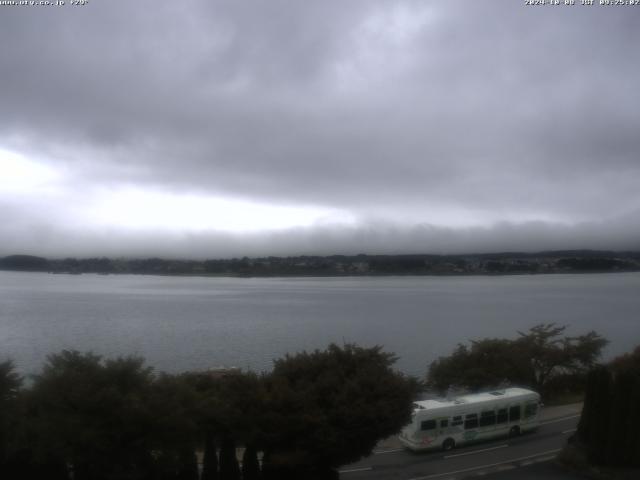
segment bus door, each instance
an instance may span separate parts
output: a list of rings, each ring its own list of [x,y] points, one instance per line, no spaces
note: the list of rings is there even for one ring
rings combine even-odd
[[[424,447],[428,447],[434,442],[438,435],[439,428],[438,420],[432,419],[421,421],[420,426],[420,441]]]
[[[438,436],[448,435],[449,425],[449,419],[448,417],[444,417],[437,420],[438,424],[438,430],[437,428]]]

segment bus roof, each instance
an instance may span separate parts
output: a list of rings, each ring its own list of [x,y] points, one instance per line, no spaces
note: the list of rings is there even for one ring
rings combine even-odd
[[[491,402],[506,399],[512,399],[527,396],[534,396],[539,399],[539,394],[531,390],[513,387],[493,391],[464,395],[449,399],[435,399],[419,401],[414,402],[414,406],[419,410],[437,409],[447,407],[461,406],[487,402]]]

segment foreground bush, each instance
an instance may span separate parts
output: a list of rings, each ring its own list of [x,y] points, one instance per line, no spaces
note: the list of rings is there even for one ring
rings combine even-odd
[[[298,469],[311,469],[305,474],[317,476],[330,475],[331,470],[369,455],[378,441],[395,433],[410,420],[413,399],[417,390],[415,382],[394,371],[392,366],[396,359],[394,355],[382,352],[380,347],[366,349],[351,345],[339,346],[331,345],[327,350],[288,356],[275,362],[272,374],[266,378],[267,398],[264,450],[267,469],[285,472],[294,472]]]
[[[24,389],[10,362],[0,363],[0,478],[7,480],[38,478],[55,480],[199,480],[196,451],[203,452],[202,480],[231,480],[265,478],[334,478],[336,468],[370,453],[379,440],[396,432],[409,420],[416,383],[393,370],[394,356],[379,349],[332,345],[326,350],[288,356],[275,362],[273,372],[268,374],[235,373],[221,376],[194,372],[179,375],[155,374],[138,356],[108,360],[89,353],[66,351],[50,356],[30,388]],[[244,465],[241,471],[236,456],[236,445],[246,447]],[[263,470],[258,461],[258,452],[263,452]]]

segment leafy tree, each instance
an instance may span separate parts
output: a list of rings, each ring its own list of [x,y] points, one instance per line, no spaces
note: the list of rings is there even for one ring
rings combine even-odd
[[[156,470],[158,476],[162,478],[182,480],[197,478],[197,460],[195,456],[196,447],[199,441],[198,412],[199,395],[188,380],[187,375],[177,375],[161,374],[156,378],[151,387],[146,406],[149,413],[154,419],[147,434],[151,437],[150,447],[159,460]]]
[[[540,324],[533,327],[526,333],[519,332],[520,338],[515,342],[517,347],[530,359],[531,376],[532,386],[541,391],[550,377],[559,372],[565,373],[586,372],[593,367],[600,356],[602,349],[609,342],[594,331],[575,337],[559,337],[566,331],[567,326],[557,326],[553,323],[548,324]]]
[[[470,348],[460,343],[449,357],[442,357],[432,363],[429,368],[428,379],[428,384],[439,391],[444,392],[451,386],[460,386],[474,390],[490,387],[497,386],[507,381],[511,383],[524,384],[529,383],[530,375],[529,360],[513,341],[502,339],[486,339],[471,342]]]
[[[148,399],[153,378],[151,369],[143,366],[143,360],[135,357],[120,358],[103,362],[101,357],[89,353],[84,354],[74,351],[64,351],[59,354],[49,356],[41,374],[36,376],[33,387],[33,414],[39,441],[38,449],[72,466],[76,480],[123,479],[142,478],[149,469],[154,418],[147,409]]]
[[[631,353],[627,353],[617,357],[612,361],[610,365],[613,370],[617,372],[628,371],[635,374],[640,375],[640,346],[637,346]]]
[[[262,420],[264,435],[263,475],[267,478],[284,478],[288,475],[293,478],[311,478],[314,473],[329,474],[338,466],[355,461],[370,453],[379,440],[395,433],[410,420],[412,400],[416,391],[416,383],[390,368],[397,359],[393,354],[383,352],[381,347],[363,348],[349,343],[341,347],[333,344],[323,351],[305,352],[275,360],[273,372],[264,379],[268,395],[266,413]]]
[[[205,398],[208,402],[209,409],[207,412],[222,440],[228,441],[227,437],[231,437],[236,441],[245,445],[249,444],[254,445],[259,444],[263,435],[261,421],[266,405],[266,394],[263,380],[255,374],[250,372],[228,374],[215,380],[215,388],[209,391],[209,395]]]
[[[51,454],[50,450],[42,449],[36,450],[32,444],[37,435],[31,417],[32,403],[33,396],[30,391],[22,389],[22,379],[14,370],[12,361],[7,361],[0,364],[0,477],[4,480],[22,480],[26,478],[46,478],[50,480],[69,480],[69,474],[67,466],[63,460]]]
[[[551,323],[535,325],[527,333],[519,332],[519,339],[487,339],[472,341],[470,348],[460,343],[450,356],[440,358],[430,364],[427,381],[430,386],[444,392],[449,386],[458,386],[476,390],[495,387],[504,383],[526,385],[546,394],[550,380],[563,376],[570,378],[574,384],[580,384],[575,379],[575,375],[584,375],[597,361],[603,348],[608,342],[596,333],[592,331],[576,337],[561,337],[567,327]]]
[[[197,417],[199,396],[183,375],[172,375],[164,373],[156,378],[151,387],[147,407],[156,420],[153,425],[155,441],[154,449],[173,451],[177,453],[183,449],[185,444],[196,445],[198,438],[198,433]]]

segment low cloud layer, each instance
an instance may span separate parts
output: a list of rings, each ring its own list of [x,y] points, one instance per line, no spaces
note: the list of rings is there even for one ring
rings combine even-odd
[[[636,47],[640,38],[636,9],[578,5],[536,8],[516,2],[332,1],[321,2],[259,1],[134,2],[94,0],[85,7],[1,7],[0,17],[1,67],[0,164],[5,177],[0,180],[0,255],[17,251],[55,255],[158,255],[211,257],[250,254],[446,252],[567,248],[637,249],[640,245],[640,134],[640,65]]]
[[[640,218],[636,216],[602,222],[586,223],[570,226],[540,222],[517,223],[500,223],[489,227],[447,228],[430,225],[405,226],[378,223],[360,226],[347,225],[318,227],[295,228],[274,232],[255,232],[240,234],[228,232],[168,232],[164,230],[152,230],[129,232],[116,229],[89,230],[85,229],[68,229],[33,226],[26,238],[21,230],[3,232],[2,253],[26,252],[55,257],[74,255],[80,257],[107,256],[190,258],[197,259],[243,257],[350,254],[391,254],[414,253],[455,254],[503,252],[532,252],[553,250],[588,249],[626,251],[638,249],[637,237]]]

